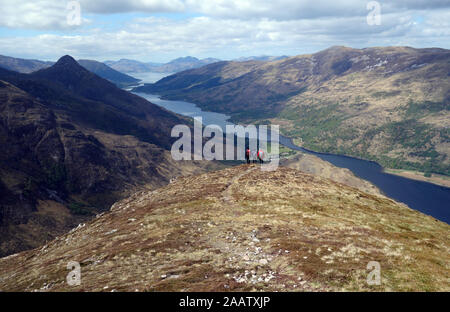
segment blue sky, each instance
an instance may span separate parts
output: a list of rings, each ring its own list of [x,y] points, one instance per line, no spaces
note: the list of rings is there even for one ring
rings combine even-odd
[[[180,56],[192,55],[200,58],[211,57],[226,59],[255,55],[294,55],[315,52],[334,45],[343,45],[358,48],[377,46],[406,45],[416,47],[435,47],[450,48],[450,0],[403,0],[374,2],[368,7],[370,1],[354,0],[333,1],[323,0],[280,0],[276,1],[254,0],[127,0],[123,1],[103,0],[82,0],[74,2],[80,6],[80,25],[69,25],[67,17],[75,11],[67,6],[70,1],[46,0],[0,0],[2,15],[0,22],[0,54],[26,58],[54,60],[67,53],[75,57],[102,60],[126,58],[144,61],[164,62]],[[369,25],[368,15],[373,14],[374,5],[378,6],[381,19],[379,25]]]

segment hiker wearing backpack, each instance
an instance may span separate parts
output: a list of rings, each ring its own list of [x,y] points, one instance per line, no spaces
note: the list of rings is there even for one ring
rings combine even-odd
[[[264,160],[264,151],[260,149],[259,151],[258,149],[257,156],[257,157],[260,163],[262,164],[264,162],[263,158]]]

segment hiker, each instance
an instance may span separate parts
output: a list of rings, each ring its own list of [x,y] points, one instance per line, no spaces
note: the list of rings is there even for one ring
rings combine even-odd
[[[257,157],[262,165],[263,161],[264,163],[264,151],[260,149],[260,151],[259,149],[257,153]]]
[[[245,156],[247,164],[250,164],[250,153],[251,153],[249,148],[247,148],[245,154]]]

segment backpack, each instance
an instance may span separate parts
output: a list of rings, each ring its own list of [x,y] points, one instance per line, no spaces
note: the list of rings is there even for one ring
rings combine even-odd
[[[261,159],[264,157],[264,152],[262,150],[258,150],[257,155],[258,158]]]

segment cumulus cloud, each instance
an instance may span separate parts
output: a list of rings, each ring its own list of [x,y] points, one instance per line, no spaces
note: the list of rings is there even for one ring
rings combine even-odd
[[[2,11],[2,15],[0,19],[0,26],[12,28],[50,29],[55,29],[66,28],[69,26],[66,21],[65,3],[45,0],[27,1],[14,1],[0,0],[0,6]]]
[[[151,17],[137,19],[120,31],[108,32],[97,30],[81,35],[42,35],[34,37],[0,38],[0,45],[2,53],[14,55],[18,46],[31,57],[56,58],[63,54],[71,54],[77,57],[102,59],[109,58],[132,57],[144,60],[151,60],[158,55],[180,55],[217,56],[226,58],[224,50],[231,57],[258,53],[285,54],[299,54],[305,52],[313,52],[319,49],[338,44],[360,47],[371,45],[397,45],[434,46],[450,37],[450,31],[448,25],[450,18],[450,12],[435,11],[423,14],[425,21],[419,25],[414,21],[414,16],[406,12],[401,14],[386,14],[383,18],[383,23],[378,27],[368,26],[364,17],[356,17],[342,18],[338,17],[307,20],[284,20],[256,19],[248,21],[201,16],[183,20]],[[448,24],[443,28],[440,22]]]
[[[279,20],[306,19],[335,16],[349,16],[362,15],[366,14],[366,5],[367,1],[355,0],[330,1],[324,0],[316,0],[312,1],[304,0],[281,0],[277,1],[255,0],[233,0],[229,1],[225,0],[212,1],[198,0],[187,0],[188,6],[195,10],[211,16],[242,19],[257,18],[266,18]]]
[[[275,55],[309,53],[334,45],[344,45],[358,47],[392,45],[407,45],[419,47],[433,46],[450,47],[450,9],[446,1],[399,1],[387,3],[381,0],[382,10],[381,25],[371,26],[366,23],[367,1],[355,0],[333,1],[317,0],[313,1],[295,0],[264,1],[260,0],[167,0],[140,0],[118,1],[107,0],[81,1],[82,12],[108,15],[113,12],[196,12],[195,17],[171,18],[170,14],[158,15],[147,14],[124,23],[119,31],[103,27],[93,21],[93,27],[83,28],[77,32],[66,32],[66,3],[49,5],[55,1],[37,0],[13,5],[10,1],[0,0],[5,13],[0,26],[13,28],[60,29],[55,33],[42,32],[37,36],[22,36],[0,38],[0,49],[3,54],[24,57],[55,59],[64,54],[70,54],[76,57],[104,60],[108,58],[116,59],[124,57],[150,61],[165,61],[171,58],[188,54],[203,57],[211,56],[225,59],[247,55],[270,54]],[[20,18],[21,11],[27,18]]]
[[[177,12],[198,14],[217,18],[246,20],[264,18],[278,20],[290,20],[309,19],[329,17],[347,17],[364,16],[368,13],[366,6],[369,0],[343,0],[339,1],[323,0],[279,0],[275,1],[269,0],[124,0],[120,1],[114,0],[78,0],[84,14],[105,14],[134,12],[151,13]],[[0,26],[14,28],[41,29],[52,29],[56,30],[67,29],[66,17],[68,13],[66,5],[70,1],[40,0],[0,0],[0,6],[2,10],[2,19],[0,19]],[[393,1],[379,0],[383,13],[391,13],[411,10],[450,9],[450,0],[399,0]]]
[[[68,5],[71,1],[47,0],[0,0],[0,7],[2,11],[2,16],[0,19],[0,27],[5,27],[17,29],[50,30],[66,30],[74,27],[67,22],[67,17],[71,9]],[[109,0],[78,0],[81,10],[82,15],[92,13],[106,14],[115,13],[138,12],[154,13],[165,12],[182,12],[185,8],[185,3],[181,0],[129,0],[125,1]],[[83,19],[84,25],[89,20]]]

